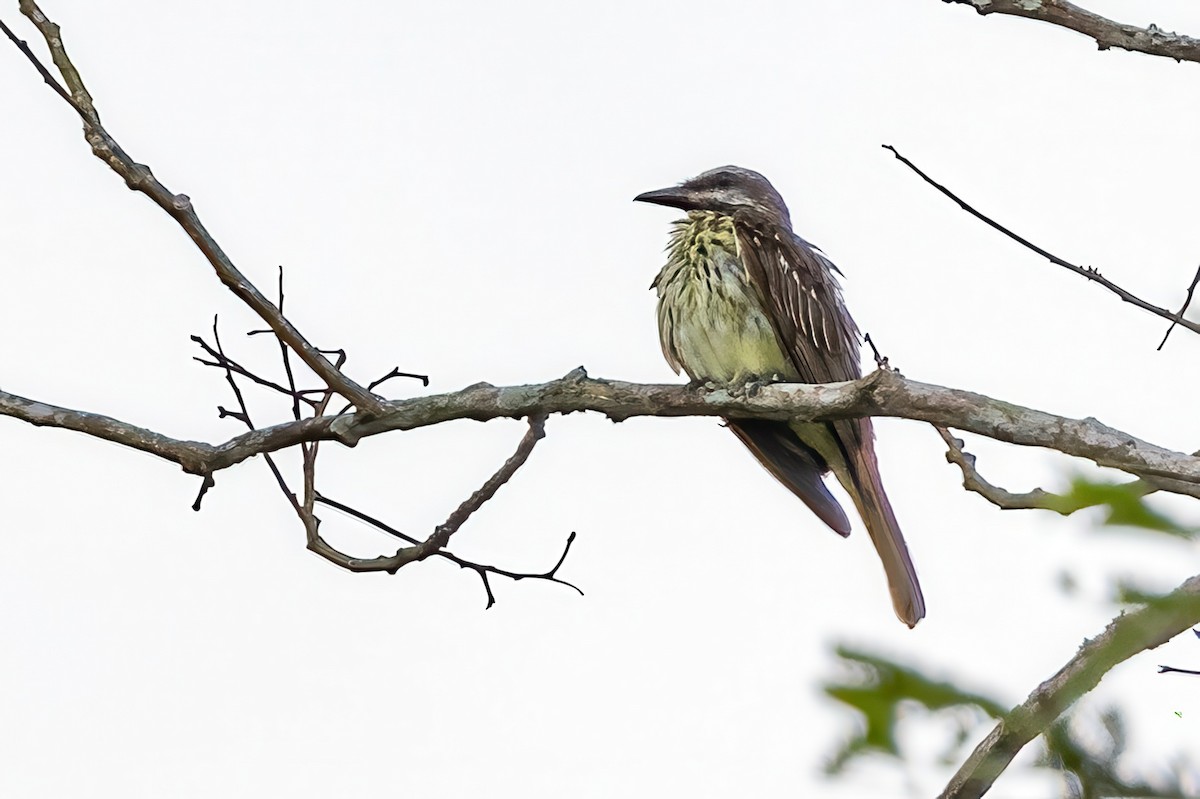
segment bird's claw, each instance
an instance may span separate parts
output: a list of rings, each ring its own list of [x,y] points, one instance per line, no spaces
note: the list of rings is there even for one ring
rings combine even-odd
[[[765,387],[785,380],[784,376],[775,373],[770,375],[751,375],[742,383],[729,386],[728,390],[731,396],[740,399],[754,398]]]

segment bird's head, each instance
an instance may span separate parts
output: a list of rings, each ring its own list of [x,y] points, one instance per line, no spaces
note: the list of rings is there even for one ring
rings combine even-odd
[[[730,165],[709,170],[674,187],[646,192],[637,196],[633,200],[678,208],[689,211],[713,211],[726,214],[751,213],[774,223],[790,227],[790,217],[787,207],[779,193],[764,176],[752,170]]]

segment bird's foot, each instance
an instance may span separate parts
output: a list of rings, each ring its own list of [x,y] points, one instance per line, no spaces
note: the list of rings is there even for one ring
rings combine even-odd
[[[728,389],[731,396],[740,399],[747,399],[757,396],[761,389],[772,384],[786,381],[786,377],[778,373],[773,373],[769,375],[751,375],[742,383],[729,386]]]
[[[687,388],[698,393],[710,393],[717,390],[722,387],[709,379],[703,378],[696,378],[688,382]]]

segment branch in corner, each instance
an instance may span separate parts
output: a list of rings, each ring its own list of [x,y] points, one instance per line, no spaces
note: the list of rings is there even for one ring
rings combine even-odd
[[[1174,592],[1155,599],[1139,610],[1123,614],[1112,621],[1102,633],[1084,642],[1076,654],[1057,673],[1037,687],[1022,704],[1013,709],[976,748],[944,789],[940,799],[976,799],[983,796],[1022,748],[1049,727],[1054,720],[1074,702],[1097,685],[1103,676],[1118,664],[1143,651],[1155,648],[1200,622],[1200,574],[1187,579]]]
[[[347,376],[308,341],[283,315],[280,308],[270,302],[239,270],[202,223],[188,195],[173,193],[157,180],[148,167],[135,161],[106,130],[79,73],[68,56],[59,26],[51,21],[33,0],[20,0],[20,10],[37,28],[42,35],[66,87],[61,86],[23,41],[19,40],[7,26],[0,26],[58,95],[68,103],[83,120],[85,137],[95,155],[122,178],[128,187],[145,195],[170,216],[189,236],[206,258],[223,284],[265,321],[278,338],[294,351],[323,380],[368,417],[382,409],[382,400]]]
[[[1093,39],[1101,51],[1115,48],[1183,61],[1200,62],[1200,39],[1164,30],[1153,24],[1143,27],[1120,23],[1090,11],[1066,0],[1044,0],[1040,2],[1025,0],[943,0],[943,2],[971,6],[981,15],[999,14],[1017,16],[1045,22],[1077,32]]]

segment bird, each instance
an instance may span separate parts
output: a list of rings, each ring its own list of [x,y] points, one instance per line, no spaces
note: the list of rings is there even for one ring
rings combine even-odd
[[[658,294],[657,319],[663,355],[677,375],[682,369],[695,384],[753,387],[768,382],[830,383],[860,378],[859,330],[845,307],[834,264],[822,251],[793,232],[789,211],[781,195],[762,174],[736,165],[708,170],[673,187],[640,193],[634,200],[684,210],[687,217],[673,222],[666,250],[667,260],[650,287]],[[804,502],[822,522],[844,537],[852,531],[849,519],[822,479],[831,470],[851,498],[883,563],[896,616],[911,628],[925,616],[925,602],[911,557],[881,480],[874,447],[873,427],[870,418],[817,422],[761,420],[727,418],[725,423],[772,475]]]

